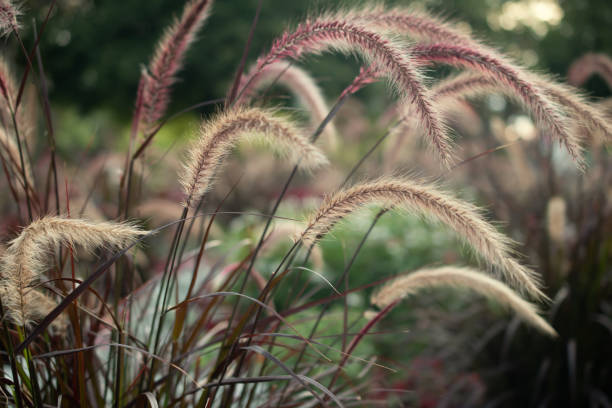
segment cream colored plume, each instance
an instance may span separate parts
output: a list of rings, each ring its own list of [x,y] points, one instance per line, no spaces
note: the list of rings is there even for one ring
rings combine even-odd
[[[523,299],[506,285],[499,281],[470,268],[449,266],[439,268],[418,270],[407,275],[401,276],[388,283],[372,296],[371,302],[381,308],[415,293],[422,289],[443,286],[448,286],[468,289],[484,296],[506,307],[518,315],[524,322],[553,337],[557,336],[556,332],[538,313],[537,307]]]
[[[3,253],[0,262],[0,294],[4,311],[13,323],[24,326],[36,321],[45,316],[56,303],[32,287],[49,266],[52,251],[60,245],[92,251],[98,248],[113,249],[123,248],[146,233],[132,224],[109,222],[92,222],[80,219],[71,219],[62,217],[48,216],[34,221],[26,227],[21,232],[9,245]]]
[[[342,219],[364,206],[371,204],[380,204],[391,207],[400,207],[412,212],[441,222],[451,228],[479,254],[485,261],[501,270],[514,287],[519,288],[538,298],[547,298],[541,290],[539,283],[534,272],[522,265],[511,257],[511,240],[499,232],[481,216],[477,207],[453,197],[431,185],[408,179],[384,178],[376,181],[356,185],[326,198],[317,212],[310,217],[304,231],[296,237],[308,245],[317,241],[323,237]]]
[[[210,187],[214,175],[222,164],[225,157],[238,142],[244,137],[257,137],[277,152],[289,156],[290,160],[304,168],[311,169],[327,163],[327,159],[321,151],[314,145],[288,120],[279,116],[273,110],[256,108],[244,108],[240,107],[222,113],[213,118],[202,123],[198,139],[189,152],[180,181],[183,187],[185,196],[184,205],[188,206],[196,203]]]
[[[556,196],[548,200],[546,215],[546,225],[549,238],[557,244],[563,244],[565,240],[566,216],[566,205],[565,201],[562,197]]]

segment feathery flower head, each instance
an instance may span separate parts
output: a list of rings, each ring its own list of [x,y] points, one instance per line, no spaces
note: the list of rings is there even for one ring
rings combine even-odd
[[[256,67],[244,81],[245,85],[254,80],[269,64],[288,59],[298,59],[308,54],[318,54],[329,51],[338,51],[346,54],[351,53],[359,55],[369,64],[375,66],[381,77],[385,77],[392,86],[402,104],[413,105],[422,126],[441,159],[446,165],[451,161],[450,142],[444,125],[429,96],[418,66],[411,55],[406,51],[407,47],[406,43],[374,30],[364,24],[330,14],[314,19],[308,19],[300,24],[292,31],[287,31],[274,42],[269,52],[258,58]]]
[[[146,126],[152,125],[165,114],[170,98],[171,87],[176,80],[176,74],[182,66],[184,57],[190,45],[195,39],[197,33],[207,19],[213,0],[191,0],[185,6],[180,19],[176,19],[172,25],[166,30],[156,49],[148,67],[147,79],[142,90],[142,101],[144,108],[142,116],[142,123]]]
[[[547,298],[541,290],[539,282],[534,272],[519,263],[511,257],[511,240],[499,232],[480,215],[479,211],[475,206],[455,198],[441,191],[433,185],[407,179],[384,178],[376,181],[356,185],[327,197],[316,212],[308,219],[306,229],[294,239],[301,240],[307,245],[313,244],[325,236],[333,227],[347,216],[364,206],[372,204],[381,204],[388,207],[401,208],[425,217],[439,221],[449,227],[475,250],[483,260],[499,269],[515,287],[525,291],[537,298]]]
[[[15,1],[7,0],[0,0],[0,37],[3,37],[9,34],[13,31],[19,30],[19,25],[18,18],[21,14],[21,10],[19,5]]]
[[[311,117],[311,126],[315,129],[324,119],[327,115],[330,109],[327,104],[321,90],[308,72],[296,66],[290,62],[281,61],[267,65],[263,70],[248,83],[244,82],[246,78],[251,77],[251,73],[243,76],[239,87],[242,91],[235,104],[247,103],[255,97],[256,92],[273,84],[278,84],[286,87],[299,100],[300,104],[306,107]],[[333,123],[329,123],[323,131],[333,144],[336,139],[336,131]],[[255,65],[250,71],[258,68]]]
[[[238,107],[222,113],[210,120],[203,121],[200,130],[198,139],[189,151],[180,180],[185,195],[184,206],[194,205],[210,187],[214,175],[223,162],[224,158],[243,137],[257,137],[277,152],[289,156],[290,161],[301,164],[303,168],[312,169],[327,163],[327,159],[319,149],[314,145],[288,120],[276,114],[273,110],[267,109]]]
[[[372,296],[371,302],[381,308],[385,307],[417,292],[422,289],[444,286],[457,287],[467,289],[482,295],[506,307],[518,315],[524,322],[553,337],[557,336],[556,332],[539,314],[536,306],[524,300],[503,283],[484,274],[470,268],[449,266],[432,269],[422,269],[397,278],[385,285]]]
[[[9,243],[0,260],[0,294],[5,312],[15,324],[25,326],[39,319],[48,313],[54,304],[53,300],[31,288],[48,266],[50,250],[60,245],[81,248],[90,252],[98,248],[114,249],[125,247],[147,232],[127,223],[97,222],[53,216],[48,216],[34,221],[22,230],[20,234]]]
[[[587,53],[574,62],[573,62],[568,71],[568,82],[575,86],[582,86],[590,76],[594,74],[598,74],[603,78],[610,88],[612,88],[612,58],[604,54],[592,53]]]

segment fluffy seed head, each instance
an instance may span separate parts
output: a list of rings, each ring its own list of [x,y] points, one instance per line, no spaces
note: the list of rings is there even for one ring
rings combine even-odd
[[[431,185],[407,179],[387,178],[372,182],[360,184],[339,192],[325,199],[318,211],[309,218],[306,229],[295,239],[300,239],[307,245],[314,243],[323,237],[340,221],[363,206],[376,203],[391,207],[398,207],[441,222],[449,227],[466,242],[488,263],[500,269],[513,286],[521,289],[538,298],[546,298],[534,273],[511,257],[510,240],[499,232],[480,215],[478,209],[470,204],[456,199]]]
[[[5,311],[11,320],[17,325],[28,325],[48,313],[54,302],[43,294],[38,292],[31,287],[48,266],[50,251],[60,245],[82,248],[87,251],[92,251],[98,248],[112,249],[125,247],[146,232],[130,224],[109,222],[92,222],[84,220],[49,216],[34,221],[24,229],[9,245],[3,254],[0,263],[0,276],[3,280],[0,284],[0,293]]]
[[[530,81],[538,85],[547,96],[570,116],[574,124],[584,127],[598,135],[602,135],[604,139],[612,140],[612,126],[602,110],[590,103],[579,90],[570,86],[539,75],[530,74]],[[520,103],[523,102],[512,87],[508,87],[505,83],[497,81],[492,78],[483,75],[471,73],[462,73],[439,82],[432,90],[432,95],[436,100],[453,99],[462,99],[480,96],[495,92],[500,92]],[[577,140],[577,134],[573,134],[572,139]],[[575,132],[576,128],[571,130]]]
[[[608,140],[612,140],[612,126],[602,110],[590,103],[579,90],[570,86],[539,75],[530,74],[530,81],[538,85],[546,95],[572,118],[573,123],[584,127]],[[524,103],[513,87],[509,87],[504,83],[484,75],[467,72],[440,81],[432,90],[432,95],[436,101],[458,99],[464,99],[481,96],[494,92],[500,92],[520,103]],[[572,139],[577,139],[578,135],[574,134]],[[575,132],[576,128],[571,130]]]
[[[519,67],[510,63],[495,53],[474,47],[444,43],[438,43],[429,45],[418,45],[413,48],[413,53],[425,63],[430,62],[442,63],[454,66],[472,69],[497,81],[501,81],[506,89],[512,90],[516,97],[526,105],[542,128],[546,129],[552,137],[559,140],[565,147],[579,167],[583,166],[581,147],[576,134],[569,132],[567,121],[558,106],[550,98],[546,92],[537,81],[530,80],[531,76],[525,72]]]
[[[551,240],[561,245],[565,240],[566,216],[566,205],[565,200],[561,197],[556,196],[551,198],[547,204],[546,219],[546,225],[548,234]]]
[[[338,13],[341,15],[345,15],[347,20],[357,22],[379,30],[400,33],[421,42],[440,42],[465,43],[470,40],[470,36],[448,22],[440,18],[434,16],[421,9],[414,7],[397,7],[387,8],[382,4],[374,4],[351,10],[343,10]]]
[[[326,102],[322,92],[310,74],[304,70],[291,63],[285,62],[278,62],[267,65],[258,75],[254,76],[252,81],[247,84],[244,79],[252,76],[252,70],[257,69],[255,65],[248,74],[243,78],[239,87],[242,91],[235,103],[248,103],[255,95],[257,91],[261,90],[274,83],[284,86],[289,89],[294,96],[297,97],[301,105],[306,107],[311,116],[311,124],[314,129],[324,120],[330,110]],[[324,130],[325,135],[333,142],[337,137],[335,128],[332,123],[329,123]]]
[[[449,23],[423,12],[412,8],[398,7],[387,9],[380,5],[357,10],[348,17],[354,21],[363,23],[381,30],[392,30],[419,40],[423,45],[415,47],[413,51],[415,57],[420,57],[423,63],[438,62],[473,69],[502,83],[511,89],[530,110],[539,124],[564,145],[579,167],[583,167],[580,144],[577,135],[569,131],[567,122],[561,111],[538,84],[531,81],[523,69],[502,56],[494,49],[483,44]]]
[[[590,53],[584,55],[573,63],[568,70],[568,82],[575,86],[581,86],[592,74],[599,74],[606,82],[611,89],[612,87],[612,59],[608,56],[604,54]]]
[[[238,107],[220,114],[210,120],[202,122],[198,139],[189,151],[187,160],[180,179],[185,195],[184,205],[188,206],[197,202],[210,187],[214,175],[226,156],[241,138],[255,136],[279,153],[289,156],[290,160],[301,165],[307,169],[312,169],[327,163],[327,160],[321,151],[315,146],[288,120],[279,116],[272,110],[267,109]]]
[[[207,19],[213,0],[191,0],[185,5],[182,15],[165,32],[161,40],[158,44],[148,68],[147,79],[142,90],[142,101],[143,105],[142,122],[145,126],[149,126],[161,118],[165,113],[169,102],[171,87],[176,80],[175,76],[182,66],[185,55],[190,45],[194,40],[197,33]]]
[[[262,72],[265,67],[275,62],[287,59],[297,59],[307,54],[317,54],[332,50],[359,55],[376,68],[389,82],[397,93],[403,105],[413,105],[422,126],[443,161],[448,164],[451,159],[450,142],[439,114],[430,100],[427,89],[423,84],[423,78],[412,56],[407,52],[405,43],[371,30],[368,26],[332,15],[328,15],[315,19],[310,19],[298,25],[295,30],[286,32],[274,42],[270,51],[257,60],[256,67],[245,80],[247,84]]]
[[[506,285],[499,281],[470,268],[450,266],[431,269],[422,269],[397,278],[387,284],[372,296],[371,302],[379,307],[383,308],[422,289],[445,286],[464,288],[482,295],[506,307],[518,315],[524,322],[553,337],[557,336],[556,332],[539,314],[536,306],[524,300]]]
[[[0,0],[0,37],[3,37],[9,34],[13,31],[17,31],[19,28],[18,18],[21,14],[21,10],[19,6],[16,2],[9,0]]]

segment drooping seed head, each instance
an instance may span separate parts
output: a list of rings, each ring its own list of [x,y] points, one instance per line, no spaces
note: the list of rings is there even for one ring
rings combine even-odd
[[[538,84],[531,81],[527,72],[500,54],[494,49],[484,44],[450,23],[415,8],[397,7],[387,9],[381,5],[354,10],[348,18],[385,31],[391,30],[418,40],[422,45],[413,48],[412,52],[416,57],[420,57],[423,63],[435,62],[473,69],[484,75],[501,82],[515,93],[534,116],[539,125],[562,143],[580,168],[584,166],[578,133],[570,131],[566,117],[556,104]]]
[[[573,62],[568,71],[568,82],[574,86],[580,86],[584,84],[588,78],[594,74],[598,74],[603,78],[610,88],[612,88],[612,59],[608,55],[595,53],[587,53],[577,60]]]
[[[256,79],[269,64],[288,59],[298,59],[308,54],[318,54],[330,51],[338,51],[346,54],[353,53],[362,57],[367,63],[376,67],[382,77],[386,78],[398,95],[400,102],[406,106],[412,105],[428,138],[444,163],[448,164],[451,160],[450,142],[444,126],[423,82],[423,77],[414,59],[407,50],[406,43],[371,29],[367,25],[358,23],[333,15],[325,15],[315,19],[309,19],[297,26],[295,30],[287,31],[274,42],[269,52],[261,56],[256,63],[256,67],[244,81],[245,85]]]
[[[54,303],[51,299],[31,287],[44,272],[49,265],[49,255],[53,249],[61,245],[85,250],[90,252],[98,248],[114,249],[124,247],[146,233],[133,225],[125,223],[103,222],[92,222],[84,220],[52,216],[48,216],[34,221],[22,230],[18,237],[12,240],[2,256],[0,263],[0,275],[2,279],[0,293],[5,311],[13,323],[24,326],[30,324],[46,314],[42,312]]]
[[[501,282],[471,268],[450,266],[431,269],[422,269],[397,278],[388,283],[373,295],[371,301],[379,307],[383,308],[408,296],[412,295],[425,288],[448,287],[455,287],[470,290],[486,297],[507,308],[528,324],[552,337],[556,337],[557,333],[539,314],[536,306],[526,301],[506,285]]]
[[[312,169],[327,163],[327,159],[319,149],[309,141],[291,121],[276,114],[273,110],[267,109],[238,107],[217,115],[214,119],[203,121],[201,126],[198,139],[191,148],[180,179],[185,195],[184,206],[190,206],[197,202],[210,187],[215,174],[223,163],[225,157],[242,138],[257,138],[278,153],[288,156],[291,161],[307,169]]]
[[[307,245],[313,244],[325,236],[335,225],[354,212],[367,205],[378,204],[388,207],[399,208],[440,222],[449,227],[475,250],[483,260],[499,269],[514,287],[527,292],[537,298],[547,298],[540,288],[540,284],[534,273],[511,257],[511,240],[499,232],[481,216],[477,208],[470,204],[456,199],[432,185],[408,179],[384,178],[377,181],[356,185],[326,198],[316,212],[308,219],[306,228],[296,239],[301,240]]]
[[[603,140],[612,140],[612,126],[602,110],[590,103],[580,90],[541,75],[537,75],[529,73],[530,81],[540,87],[543,93],[567,113],[571,117],[573,126],[567,132],[576,132],[576,128],[584,127],[596,135],[602,135]],[[498,81],[488,76],[468,72],[451,77],[439,82],[432,90],[432,97],[438,101],[449,99],[464,99],[481,96],[494,92],[500,92],[529,108],[521,99],[514,87],[508,87],[506,83]],[[579,134],[573,133],[572,138],[578,140]]]
[[[577,133],[570,132],[567,119],[558,105],[551,98],[538,81],[534,81],[532,76],[525,72],[520,68],[494,53],[482,49],[445,43],[437,43],[429,45],[418,45],[412,48],[412,53],[426,63],[436,62],[474,70],[479,73],[501,82],[506,89],[512,90],[514,95],[524,104],[533,115],[537,123],[553,137],[562,143],[579,167],[583,167],[582,149]]]

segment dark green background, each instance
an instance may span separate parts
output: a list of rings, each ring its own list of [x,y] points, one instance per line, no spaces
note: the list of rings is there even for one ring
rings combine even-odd
[[[123,120],[130,116],[141,64],[146,64],[163,30],[181,10],[184,1],[162,0],[137,1],[133,0],[62,0],[53,16],[42,45],[44,63],[51,83],[51,103],[75,106],[84,113],[94,108],[109,108]],[[486,15],[502,8],[504,0],[430,0],[418,3],[455,20],[467,22],[479,37],[504,51],[531,49],[538,55],[537,68],[563,76],[572,60],[589,51],[612,53],[612,2],[608,0],[567,0],[559,2],[565,14],[561,24],[551,29],[545,37],[539,39],[528,27],[519,27],[512,31],[493,31],[487,23]],[[238,64],[258,0],[227,0],[215,2],[212,15],[189,53],[180,81],[174,88],[172,111],[204,100],[224,95]],[[263,0],[263,10],[254,38],[249,58],[251,62],[268,47],[275,36],[279,35],[287,24],[297,22],[309,12],[338,4],[334,1],[278,0]],[[345,62],[343,57],[325,56],[308,65],[330,98],[340,91],[355,71],[357,64]],[[31,44],[31,20],[34,16],[41,21],[49,2],[32,1],[27,3],[24,30],[26,43]],[[589,91],[599,97],[610,92],[598,78],[592,78],[586,86]],[[411,4],[416,2],[398,1],[397,4]],[[358,4],[349,0],[345,5]],[[65,43],[69,32],[70,41]]]

